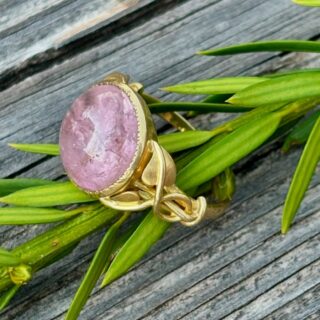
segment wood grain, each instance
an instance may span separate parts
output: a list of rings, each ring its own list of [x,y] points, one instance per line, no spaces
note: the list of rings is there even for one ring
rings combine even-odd
[[[118,70],[131,74],[134,79],[143,82],[147,91],[165,99],[186,99],[181,97],[161,92],[158,88],[169,84],[211,77],[244,74],[256,74],[297,67],[318,67],[319,59],[317,54],[257,54],[215,58],[194,56],[194,52],[216,46],[259,39],[290,38],[318,39],[319,33],[319,10],[295,6],[289,0],[248,0],[160,1],[144,0],[113,14],[107,9],[120,4],[113,1],[54,0],[49,2],[39,0],[17,1],[4,0],[0,4],[0,87],[4,89],[0,93],[0,177],[29,176],[63,180],[63,171],[59,159],[16,152],[5,145],[9,142],[56,142],[61,119],[75,97],[86,88],[112,70]],[[279,235],[279,227],[282,204],[301,149],[284,156],[274,146],[272,151],[255,155],[241,164],[237,171],[238,188],[233,204],[224,217],[215,222],[207,221],[192,229],[174,225],[144,259],[125,276],[103,290],[97,288],[81,315],[80,319],[206,319],[238,318],[255,319],[303,319],[307,317],[316,319],[319,312],[319,244],[320,176],[318,170],[292,230],[285,238]],[[62,319],[99,241],[102,233],[97,233],[86,240],[68,257],[36,275],[32,282],[21,290],[8,309],[1,313],[1,319]],[[1,227],[0,243],[6,247],[12,247],[41,232],[50,226],[31,226],[27,227]],[[231,115],[213,114],[196,118],[193,123],[200,128],[211,128]]]

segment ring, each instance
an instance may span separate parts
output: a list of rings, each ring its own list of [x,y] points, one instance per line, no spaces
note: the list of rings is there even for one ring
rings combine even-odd
[[[174,161],[168,152],[158,144],[155,127],[149,110],[141,95],[143,87],[140,83],[129,83],[129,77],[120,73],[112,73],[102,81],[94,85],[76,99],[67,113],[61,125],[59,143],[62,162],[66,172],[71,181],[79,188],[85,192],[98,198],[105,205],[118,210],[129,211],[137,211],[152,207],[155,214],[164,220],[171,222],[178,221],[187,226],[195,225],[203,218],[207,205],[204,197],[192,198],[188,196],[175,185],[176,175],[176,169]]]

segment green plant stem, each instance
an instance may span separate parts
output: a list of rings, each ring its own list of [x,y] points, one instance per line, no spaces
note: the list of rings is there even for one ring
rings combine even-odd
[[[17,292],[21,286],[19,285],[13,285],[13,286],[3,293],[2,294],[0,297],[0,311],[4,309],[10,302],[11,300]]]
[[[164,112],[158,113],[159,116],[169,123],[180,131],[196,130],[195,129],[190,122],[181,115],[178,113],[174,111],[167,111],[169,112]],[[162,102],[158,99],[146,93],[141,93],[141,95],[146,102],[148,104],[159,103]]]
[[[58,182],[42,179],[21,178],[14,178],[12,179],[0,179],[0,197],[4,196],[22,189],[28,188],[30,187],[41,186],[49,184],[57,183]]]
[[[66,222],[61,224],[13,249],[11,252],[17,256],[20,257],[22,262],[32,267],[32,273],[47,265],[56,256],[60,254],[65,250],[90,234],[106,225],[117,215],[117,211],[98,205],[100,206],[92,206],[92,210],[85,212]],[[7,273],[3,273],[0,278],[0,291],[7,289],[12,283],[8,274]]]
[[[121,218],[110,227],[103,238],[98,248],[79,288],[78,289],[66,316],[65,320],[76,320],[78,317],[89,296],[100,276],[102,271],[110,256],[112,249],[113,244],[119,228],[129,215],[128,211],[127,213],[122,214]]]
[[[254,107],[238,106],[234,106],[229,104],[223,103],[217,103],[195,102],[161,102],[157,103],[153,103],[148,105],[151,111],[156,113],[160,112],[177,111],[195,111],[203,113],[220,112],[232,113],[245,112],[250,111]]]

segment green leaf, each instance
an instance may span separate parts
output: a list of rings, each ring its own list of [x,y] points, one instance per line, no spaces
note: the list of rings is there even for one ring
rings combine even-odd
[[[203,100],[202,98],[201,102],[206,103],[223,103],[229,98],[233,95],[231,94],[214,94],[216,95],[212,95],[206,96]],[[202,112],[196,111],[189,111],[186,116],[193,117],[197,115]]]
[[[320,118],[319,116],[312,130],[302,154],[295,172],[291,183],[289,189],[286,199],[283,212],[282,221],[282,225],[281,229],[282,233],[286,233],[288,230],[296,214],[299,207],[310,182],[318,162],[320,158],[320,150],[319,146],[320,140]]]
[[[21,225],[28,224],[51,223],[56,222],[68,219],[82,212],[81,208],[76,209],[67,211],[49,208],[42,208],[20,207],[4,207],[0,209],[0,225]]]
[[[205,80],[198,81],[170,86],[162,89],[166,91],[184,94],[220,94],[225,94],[234,93],[244,89],[251,85],[266,81],[266,79],[258,77],[231,77],[227,78],[217,78]]]
[[[212,181],[212,187],[213,195],[216,201],[220,202],[223,201],[230,201],[235,191],[235,177],[233,172],[230,168],[226,168],[225,170],[215,177]]]
[[[320,99],[309,98],[307,99],[303,99],[287,104],[280,109],[278,111],[282,118],[282,125],[286,125],[291,122],[304,116],[306,113],[315,108],[320,101]]]
[[[240,106],[234,106],[229,104],[223,103],[217,103],[195,102],[161,102],[159,103],[155,103],[148,105],[152,111],[156,113],[160,112],[177,111],[196,111],[200,113],[220,112],[231,113],[244,112],[248,111],[252,109],[252,107]]]
[[[3,266],[15,266],[21,264],[22,261],[21,261],[20,257],[17,256],[11,252],[5,249],[0,247],[0,265]]]
[[[57,183],[54,181],[47,180],[41,179],[21,178],[16,178],[12,179],[0,179],[0,196],[3,196],[19,190],[31,187],[52,184]]]
[[[33,153],[50,155],[54,156],[59,155],[60,151],[59,150],[59,145],[55,144],[22,144],[10,143],[9,146],[20,151],[29,152]]]
[[[292,0],[294,3],[305,6],[310,6],[319,7],[320,5],[320,0]]]
[[[130,222],[130,226],[124,231],[118,235],[113,244],[110,256],[101,274],[105,274],[111,263],[120,250],[140,224],[142,220],[140,217],[139,219],[138,219],[132,223],[133,222]]]
[[[79,287],[66,316],[65,320],[76,320],[78,317],[89,296],[100,276],[110,256],[112,248],[118,229],[128,216],[128,214],[124,214],[117,222],[112,225],[106,233],[101,242],[86,273]]]
[[[188,164],[194,159],[207,150],[210,146],[214,144],[222,138],[226,136],[226,134],[231,132],[244,125],[254,120],[259,119],[266,114],[276,111],[286,106],[290,106],[291,104],[286,105],[282,103],[280,104],[276,104],[266,105],[262,106],[224,123],[215,128],[211,131],[213,138],[209,140],[203,144],[199,147],[186,153],[180,157],[176,164],[178,171],[184,167]],[[300,105],[296,101],[293,105]]]
[[[307,73],[308,72],[297,74],[284,76],[277,78],[273,78],[261,83],[255,84],[238,92],[229,99],[228,100],[231,104],[240,105],[256,106],[265,104],[269,104],[281,102],[288,102],[306,98],[311,98],[320,97],[320,72],[315,72]]]
[[[186,166],[193,160],[204,152],[211,146],[221,139],[227,135],[227,133],[221,133],[206,142],[198,147],[191,150],[189,150],[176,158],[176,165],[177,171],[179,171]]]
[[[106,273],[101,286],[103,287],[109,284],[118,278],[125,273],[138,261],[143,257],[153,244],[157,242],[164,234],[171,224],[171,223],[164,221],[160,219],[151,211],[147,215],[141,223],[128,240],[122,247],[112,262]]]
[[[20,286],[21,285],[14,285],[9,289],[5,291],[5,292],[1,294],[0,299],[0,311],[1,311],[6,308],[6,307],[10,302],[11,300],[17,292],[19,290]]]
[[[210,95],[200,101],[202,102],[207,103],[222,103],[232,96],[232,94],[217,94],[213,95]]]
[[[0,198],[0,202],[4,203],[18,206],[37,207],[50,207],[60,205],[88,202],[95,201],[96,199],[85,193],[75,186],[70,182],[61,182],[59,183],[51,184],[42,186],[32,187],[17,191],[4,197]]]
[[[314,125],[316,121],[320,115],[320,111],[316,111],[311,115],[309,117],[305,118],[300,121],[295,125],[290,133],[285,140],[282,149],[284,152],[288,152],[291,146],[296,145],[304,144],[307,140]]]
[[[169,134],[161,135],[159,137],[159,143],[169,152],[175,152],[190,148],[198,145],[210,138],[210,131],[187,131],[185,132],[181,132]],[[36,147],[34,150],[33,145],[29,144],[28,150],[32,150],[32,152],[36,152],[36,150],[41,150],[40,145],[36,145]],[[1,194],[1,178],[0,180],[0,196]],[[246,108],[247,112],[251,108]],[[194,141],[189,140],[194,138]],[[233,108],[238,108],[237,106]]]
[[[230,55],[246,53],[255,52],[265,52],[284,51],[288,52],[292,51],[297,52],[320,52],[320,42],[316,41],[294,40],[272,40],[268,41],[264,41],[252,42],[235,45],[215,49],[211,49],[199,52],[199,54],[204,55],[210,55],[214,56],[225,55]]]
[[[178,174],[177,179],[177,185],[181,187],[183,190],[187,190],[197,186],[211,179],[238,161],[261,145],[269,137],[273,134],[279,125],[280,121],[280,117],[277,113],[272,113],[261,118],[250,122],[242,126],[219,140],[208,148],[201,154],[184,167]]]
[[[16,247],[12,252],[15,256],[19,256],[24,263],[32,267],[32,271],[34,272],[46,266],[65,254],[84,238],[91,234],[95,231],[104,227],[117,216],[118,212],[112,209],[97,204],[88,206],[86,211],[81,214],[58,225]],[[0,292],[10,287],[12,284],[10,277],[6,273],[0,275]]]
[[[264,75],[264,77],[269,78],[275,78],[284,76],[289,75],[299,74],[304,73],[310,73],[308,74],[315,72],[317,73],[320,72],[320,69],[318,68],[309,68],[305,69],[297,69],[286,71],[273,73],[273,74]]]
[[[200,145],[209,140],[212,136],[212,131],[186,131],[184,132],[180,132],[168,134],[161,135],[157,138],[159,138],[159,142],[168,152],[172,153],[180,151],[194,147]]]

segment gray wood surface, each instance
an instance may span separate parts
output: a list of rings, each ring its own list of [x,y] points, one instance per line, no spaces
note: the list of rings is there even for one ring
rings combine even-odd
[[[316,54],[285,54],[269,53],[215,58],[195,56],[194,52],[212,47],[253,40],[284,38],[318,39],[320,9],[303,8],[292,4],[289,0],[205,0],[199,1],[141,0],[135,5],[133,1],[33,0],[1,0],[0,5],[0,145],[0,177],[27,176],[59,179],[63,178],[63,171],[58,159],[16,152],[5,146],[9,142],[56,142],[61,119],[75,97],[92,83],[114,70],[125,72],[144,84],[149,92],[165,99],[183,99],[179,96],[162,93],[158,88],[174,83],[217,76],[250,75],[298,67],[319,67],[320,60]],[[81,319],[304,319],[318,319],[320,315],[319,291],[320,281],[320,241],[320,174],[318,169],[292,230],[286,237],[280,236],[279,227],[283,201],[301,149],[295,150],[285,156],[274,145],[242,162],[237,171],[237,191],[232,205],[225,215],[217,221],[206,221],[194,228],[185,228],[175,224],[160,242],[156,244],[144,259],[125,276],[103,290],[97,288],[82,313]],[[24,287],[11,304],[1,315],[1,319],[62,319],[101,237],[99,233],[85,240],[70,256],[37,274],[31,283]],[[27,227],[1,227],[0,239],[3,246],[12,247],[41,232],[50,226],[31,226]],[[198,128],[211,128],[231,115],[213,114],[199,117],[193,121]]]

